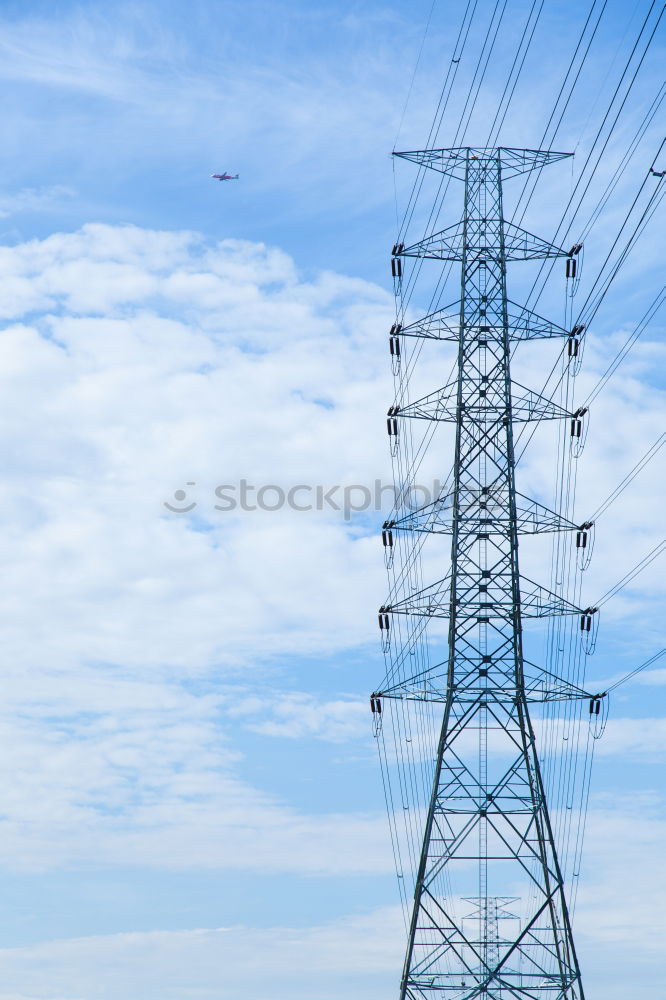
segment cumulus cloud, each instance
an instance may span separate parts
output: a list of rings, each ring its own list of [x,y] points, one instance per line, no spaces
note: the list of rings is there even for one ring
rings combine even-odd
[[[155,858],[182,857],[179,843],[194,815],[185,789],[208,787],[202,832],[220,823],[225,805],[244,794],[257,805],[258,826],[273,822],[282,807],[238,783],[233,746],[220,744],[216,727],[235,710],[239,724],[265,736],[341,742],[363,738],[366,707],[358,695],[322,698],[302,689],[278,697],[260,688],[275,657],[341,653],[376,643],[374,612],[385,591],[377,542],[366,519],[345,522],[340,511],[219,511],[214,487],[224,484],[366,483],[389,476],[381,414],[390,395],[381,343],[393,309],[386,293],[369,283],[327,272],[305,281],[284,251],[240,241],[209,244],[196,234],[90,224],[74,234],[58,234],[1,251],[0,309],[6,321],[0,342],[0,381],[5,417],[0,436],[6,460],[2,492],[6,527],[0,539],[0,555],[13,574],[0,599],[5,645],[7,776],[16,805],[6,818],[7,856],[20,844],[28,864],[47,864],[82,847],[65,844],[74,827],[92,829],[109,856],[121,857],[138,823],[143,833],[131,849],[145,853],[157,816],[175,816],[173,838],[164,837]],[[180,691],[186,679],[237,679],[241,669],[244,683],[235,697]],[[38,801],[62,817],[62,826],[39,830]],[[225,846],[214,850],[204,832],[198,855],[224,865]],[[612,440],[630,462],[636,439],[630,434]],[[186,515],[172,512],[180,490],[197,506]],[[524,467],[527,484],[539,482],[539,453]],[[603,467],[603,438],[590,464]],[[133,806],[124,790],[134,783],[139,791]],[[120,820],[104,811],[103,801],[113,802]],[[291,865],[275,846],[275,864]],[[305,866],[326,867],[320,855]],[[291,813],[294,828],[308,819]],[[365,817],[349,820],[365,829]]]
[[[91,226],[78,233],[4,250],[0,302],[8,319],[1,344],[7,420],[2,437],[9,457],[4,499],[23,526],[35,528],[29,549],[15,536],[4,538],[7,559],[17,564],[13,593],[5,595],[8,624],[16,634],[34,614],[38,636],[27,655],[51,662],[76,661],[199,666],[300,648],[319,649],[363,639],[377,595],[362,597],[358,568],[378,576],[375,541],[349,535],[340,517],[305,518],[288,511],[276,517],[237,517],[216,509],[215,486],[225,483],[329,484],[367,479],[366,459],[382,426],[365,418],[371,408],[381,411],[386,395],[374,343],[390,312],[387,296],[371,285],[329,274],[310,284],[298,280],[292,262],[281,252],[231,241],[212,249],[188,234],[164,234]],[[163,507],[183,487],[197,504],[196,518],[183,518]],[[308,566],[321,568],[316,591],[307,582]],[[69,619],[67,652],[59,646]],[[30,587],[30,601],[19,596],[20,587]]]
[[[305,279],[285,252],[262,245],[229,240],[214,245],[194,233],[93,225],[1,250],[0,388],[4,401],[1,559],[13,570],[0,598],[5,650],[2,720],[0,862],[30,871],[77,864],[245,871],[299,875],[385,875],[392,867],[386,820],[382,814],[299,807],[247,777],[239,736],[345,747],[345,752],[368,757],[368,708],[358,689],[324,693],[298,665],[303,657],[343,656],[376,648],[375,611],[385,587],[372,513],[345,521],[340,510],[216,510],[218,484],[368,484],[389,478],[382,414],[391,395],[383,342],[393,309],[386,292],[369,283],[327,271]],[[64,1000],[118,994],[139,965],[152,969],[140,995],[208,995],[217,969],[197,952],[223,956],[226,941],[237,956],[239,932],[232,930],[56,943],[0,955],[7,995]],[[634,434],[604,431],[588,442],[578,500],[584,509],[615,477],[605,466],[631,467],[641,443]],[[664,407],[660,386],[649,385],[649,407],[633,387],[658,349],[648,342],[636,354],[636,365],[609,390],[623,422],[639,421],[645,432]],[[609,758],[662,759],[664,726],[618,718],[597,748]],[[266,932],[265,948],[288,949],[285,940],[310,941],[321,962],[330,937],[350,976],[356,967],[347,922],[336,929]],[[542,449],[520,464],[524,490],[543,496],[552,470]],[[176,987],[162,957],[180,951],[180,961],[208,970]],[[115,978],[95,986],[85,970],[114,954]],[[617,566],[603,546],[595,555],[593,589]],[[594,949],[594,901],[580,897],[581,924]],[[592,343],[590,380],[602,368],[613,346]],[[273,674],[288,658],[293,688],[281,690]],[[642,579],[643,596],[662,592],[657,572]],[[536,380],[541,362],[526,358],[521,381]],[[649,468],[640,490],[649,496],[658,473]],[[441,567],[441,553],[426,552],[428,573]],[[400,956],[402,939],[392,938],[390,962]],[[440,450],[425,471],[441,475]],[[46,971],[27,980],[23,971],[37,963]],[[619,504],[615,531],[629,533]],[[379,678],[367,676],[357,685],[370,691]],[[525,547],[525,564],[540,559]]]
[[[330,273],[305,282],[286,253],[234,240],[211,246],[196,235],[94,225],[3,250],[0,308],[6,319],[0,345],[5,421],[0,433],[6,459],[2,496],[8,522],[0,546],[13,576],[0,601],[5,636],[4,771],[7,787],[1,848],[7,863],[41,867],[82,857],[173,866],[185,864],[308,870],[387,870],[386,833],[380,816],[305,816],[238,778],[238,755],[219,728],[232,697],[215,686],[241,670],[260,684],[275,657],[354,648],[372,638],[380,576],[377,544],[335,512],[216,511],[216,483],[325,483],[365,480],[368,454],[382,426],[366,416],[385,402],[386,385],[375,343],[391,312],[387,295],[370,284]],[[345,699],[320,708],[305,694],[274,701],[269,719],[247,723],[273,735],[317,735],[335,741],[360,737],[359,709]],[[184,516],[164,507],[181,486],[196,500],[196,511]]]

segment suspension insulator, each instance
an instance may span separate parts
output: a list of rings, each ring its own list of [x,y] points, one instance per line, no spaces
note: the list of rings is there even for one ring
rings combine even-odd
[[[370,702],[371,712],[374,714],[381,714],[382,710],[381,700],[379,696],[375,694],[370,696]]]
[[[390,629],[390,622],[388,613],[387,613],[381,609],[378,615],[379,626],[380,630],[388,632]]]
[[[391,273],[394,278],[402,278],[402,261],[398,258],[391,258]]]
[[[589,705],[589,714],[597,716],[600,714],[601,704],[601,698],[595,697],[590,700]]]
[[[576,258],[568,257],[566,261],[566,278],[575,278],[577,270],[577,263]]]
[[[398,430],[397,421],[395,417],[388,417],[387,420],[387,431],[389,436],[394,437],[398,437]]]
[[[576,537],[576,548],[581,549],[586,549],[588,542],[588,534],[587,530],[578,530]]]
[[[587,408],[581,407],[573,414],[570,425],[570,434],[572,438],[580,438],[582,434],[582,418],[587,412]]]
[[[401,353],[400,346],[400,340],[398,336],[391,335],[389,339],[390,352],[391,356],[399,358]]]
[[[570,337],[568,344],[568,357],[574,358],[578,356],[580,343],[579,339],[575,337]]]
[[[393,548],[393,531],[389,528],[382,528],[382,542],[384,547]]]
[[[597,612],[597,608],[588,608],[580,615],[580,631],[588,633],[591,632],[593,616]]]

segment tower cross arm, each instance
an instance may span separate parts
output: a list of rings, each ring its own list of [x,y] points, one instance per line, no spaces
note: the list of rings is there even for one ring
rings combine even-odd
[[[499,164],[503,181],[535,169],[540,169],[554,162],[573,156],[573,153],[548,150],[532,150],[507,147],[457,147],[447,148],[404,151],[394,151],[393,156],[413,162],[422,167],[432,169],[439,173],[464,181],[468,161],[478,161]]]

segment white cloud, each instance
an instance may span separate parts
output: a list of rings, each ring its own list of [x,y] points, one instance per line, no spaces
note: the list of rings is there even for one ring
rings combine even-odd
[[[379,998],[398,985],[406,932],[398,906],[346,916],[324,924],[314,919],[309,926],[230,927],[132,933],[56,940],[26,947],[0,949],[1,1000],[107,1000],[120,995],[132,1000],[198,997],[204,1000],[237,996],[241,992],[251,1000],[262,1000],[267,994],[310,1000],[313,980],[317,982],[317,996],[330,1000],[342,994],[354,1000]],[[658,986],[664,934],[662,854],[664,831],[656,801],[626,800],[611,807],[599,803],[590,815],[585,859],[575,916],[575,929],[587,996],[594,1000],[625,995],[630,981]]]
[[[328,274],[310,284],[300,281],[290,260],[278,251],[231,241],[210,249],[188,234],[160,234],[90,225],[81,232],[4,250],[0,298],[8,315],[32,320],[7,325],[0,343],[8,422],[1,435],[8,458],[5,497],[22,529],[32,531],[29,547],[16,534],[4,536],[5,558],[15,566],[12,592],[4,597],[6,624],[15,635],[14,657],[27,655],[19,633],[29,626],[36,638],[28,657],[53,663],[76,660],[199,667],[223,659],[231,662],[293,650],[318,650],[356,643],[373,634],[372,617],[381,588],[377,541],[349,535],[340,516],[256,513],[242,517],[215,511],[214,486],[247,478],[253,485],[365,481],[374,438],[380,455],[382,422],[364,419],[370,407],[381,413],[387,394],[374,346],[390,315],[388,297],[368,284]],[[163,507],[177,488],[187,488],[203,521],[168,513]],[[196,285],[203,280],[214,290],[200,301]],[[365,585],[361,565],[377,583],[374,594]]]
[[[255,700],[235,703],[238,723],[278,738],[342,742],[360,732],[362,706],[347,696],[269,695],[260,687],[265,665],[276,656],[343,652],[376,640],[374,610],[385,592],[378,545],[331,515],[225,515],[213,509],[213,486],[247,475],[258,482],[366,481],[386,472],[382,415],[389,400],[383,344],[391,306],[381,289],[332,273],[304,280],[285,253],[231,240],[209,248],[193,234],[91,226],[0,253],[0,313],[9,323],[0,341],[0,390],[3,394],[2,565],[13,567],[0,601],[4,643],[3,808],[0,847],[11,867],[84,862],[227,866],[299,873],[386,870],[385,820],[374,816],[308,816],[241,780],[242,763],[223,735],[233,696],[192,694],[191,677],[256,677]],[[121,201],[165,164],[179,182],[226,147],[253,172],[253,193],[271,192],[273,208],[291,223],[327,211],[345,220],[387,194],[376,178],[403,102],[395,100],[395,66],[405,64],[408,24],[396,16],[390,30],[399,47],[375,37],[377,14],[366,51],[325,64],[315,46],[307,64],[270,65],[250,66],[226,47],[194,68],[169,28],[125,7],[120,15],[78,13],[55,24],[33,18],[3,23],[1,76],[73,94],[73,105],[55,117],[40,91],[37,114],[25,102],[14,105],[15,149],[33,148],[38,135],[43,161],[73,164],[72,138],[81,133],[74,184],[82,173],[105,203],[112,197],[108,178],[129,177]],[[109,996],[245,996],[261,1000],[277,991],[309,999],[315,979],[319,996],[383,996],[397,984],[395,916],[377,914],[325,928],[209,931],[93,938],[3,954],[5,1000],[87,1000]],[[579,476],[576,510],[585,517],[663,428],[663,387],[645,388],[663,361],[661,345],[644,343],[593,409],[592,430]],[[581,910],[583,931],[633,968],[635,955],[621,946],[639,926],[655,955],[661,916],[655,904],[640,914],[640,896],[655,890],[648,867],[659,863],[663,829],[609,816],[591,842],[638,843],[641,853],[604,859]],[[585,593],[592,601],[651,545],[660,519],[662,465],[655,463],[602,521]],[[657,564],[604,612],[604,621],[630,621],[642,631],[621,641],[648,646],[662,625],[663,575]],[[622,719],[611,723],[600,753],[663,755],[664,727]],[[534,99],[534,73],[524,72],[530,88],[507,121],[525,135],[540,127],[543,101]],[[546,491],[553,478],[552,452],[546,447],[519,470],[524,491]],[[416,80],[409,126],[417,142],[435,90],[428,79]],[[193,479],[196,518],[167,514],[161,503]],[[32,188],[0,206],[47,209],[60,194]],[[601,370],[610,345],[590,340],[581,394]],[[569,181],[545,178],[545,214],[554,217]],[[614,986],[603,975],[586,995],[609,1000]],[[439,73],[442,37],[431,31],[436,60],[423,59]],[[561,49],[549,39],[545,65],[561,64]],[[588,267],[603,250],[598,238],[588,246]],[[245,5],[224,12],[252,22]],[[646,262],[633,259],[627,272],[633,279]],[[481,97],[478,119],[485,124],[489,101]],[[626,898],[616,892],[637,871]],[[589,102],[571,102],[584,120]],[[115,217],[132,217],[124,202]]]
[[[75,193],[71,188],[63,185],[53,185],[36,188],[25,188],[14,193],[0,198],[0,219],[24,212],[45,212],[66,200],[71,200]]]
[[[629,956],[634,954],[640,968],[640,978],[648,985],[651,978],[655,986],[659,961],[663,955],[663,943],[666,927],[662,902],[666,886],[663,858],[663,846],[666,829],[663,814],[663,803],[653,796],[627,796],[616,803],[609,801],[605,808],[602,800],[589,817],[576,916],[576,931],[598,981],[605,982],[609,966],[602,972],[604,962],[608,962],[626,993],[627,985],[626,970],[631,967]]]
[[[369,25],[362,31],[315,9],[297,16],[301,35],[308,31],[314,43],[303,60],[286,62],[272,27],[276,17],[283,28],[292,16],[261,3],[227,4],[221,28],[218,17],[208,31],[191,18],[185,33],[157,7],[150,14],[148,5],[118,4],[111,19],[105,11],[81,8],[58,17],[5,17],[2,21],[0,76],[11,83],[17,95],[16,105],[6,110],[6,121],[14,116],[11,170],[25,151],[13,137],[39,137],[52,173],[73,176],[75,185],[104,212],[120,177],[136,177],[146,169],[154,175],[168,161],[169,182],[190,189],[192,177],[202,181],[215,169],[239,167],[256,193],[289,191],[289,209],[274,198],[271,213],[307,216],[315,198],[324,212],[334,203],[356,213],[390,194],[390,178],[387,171],[380,191],[369,183],[361,193],[360,179],[367,177],[367,162],[382,163],[400,113],[391,92],[393,41],[386,40],[390,51],[370,50],[375,40]],[[334,28],[347,55],[345,74],[340,73],[340,51],[324,56],[320,44],[322,33]],[[33,97],[35,91],[59,96],[56,120]],[[63,134],[69,147],[80,142],[86,154],[62,161]],[[403,37],[417,31],[407,20],[396,15]],[[320,196],[323,182],[329,186],[324,204]],[[245,34],[248,23],[253,25],[252,38]]]
[[[286,693],[274,692],[266,694],[244,697],[236,695],[228,714],[234,718],[248,719],[247,725],[250,730],[264,735],[291,739],[316,738],[335,743],[343,743],[368,734],[369,724],[368,703],[350,697],[333,700],[323,700],[302,692]]]
[[[176,867],[191,865],[308,872],[389,870],[387,830],[382,816],[306,815],[241,780],[238,754],[224,739],[224,712],[233,705],[234,693],[201,694],[181,686],[188,678],[233,679],[239,668],[260,682],[276,655],[338,651],[375,639],[374,611],[381,588],[379,547],[335,513],[224,514],[214,510],[216,483],[247,477],[254,483],[364,481],[373,435],[383,443],[381,419],[374,428],[364,419],[367,404],[378,408],[385,386],[375,347],[391,310],[385,293],[365,283],[329,273],[304,283],[285,253],[233,240],[207,247],[197,236],[97,226],[4,250],[0,296],[8,321],[0,339],[6,420],[0,434],[6,458],[3,494],[7,520],[0,547],[13,576],[0,601],[6,660],[2,769],[5,791],[0,850],[7,863],[35,869],[79,859]],[[321,704],[307,694],[275,699],[267,716],[246,721],[266,733],[341,741],[362,733],[360,705],[345,698]],[[196,480],[197,518],[167,512],[163,503],[190,479]]]
[[[642,674],[636,676],[636,683],[647,685],[656,685],[660,686],[666,684],[666,669],[657,669],[653,670],[649,670]]]
[[[597,753],[601,756],[620,756],[624,758],[648,758],[662,761],[666,756],[666,719],[660,717],[624,718],[615,718],[611,715],[604,735],[597,743]]]
[[[29,948],[0,950],[1,1000],[113,1000],[120,995],[143,1000],[173,1000],[196,997],[202,1000],[231,1000],[241,994],[251,1000],[261,1000],[268,995],[283,995],[310,1000],[313,980],[317,982],[316,994],[323,1000],[333,1000],[342,993],[352,998],[384,996],[397,982],[404,932],[399,910],[390,908],[309,927],[271,927],[264,929],[241,927],[168,932],[133,933],[55,941]]]
[[[130,864],[177,870],[204,868],[316,874],[386,872],[392,869],[384,814],[307,813],[288,805],[280,797],[253,788],[238,775],[242,759],[228,739],[238,724],[224,725],[225,706],[235,704],[235,695],[188,694],[178,684],[115,678],[107,672],[40,674],[32,690],[12,690],[2,716],[0,781],[4,801],[0,827],[0,864],[14,870],[34,870],[74,864]],[[338,741],[351,731],[334,709],[323,736]],[[318,734],[314,723],[294,735]],[[241,702],[232,718],[242,717],[246,707]]]
[[[220,482],[364,482],[385,474],[386,443],[381,414],[390,395],[382,346],[392,307],[383,290],[330,272],[304,281],[285,253],[232,240],[211,247],[193,233],[158,233],[97,225],[2,251],[0,298],[7,321],[0,342],[0,389],[5,403],[2,562],[14,569],[0,600],[5,647],[2,740],[3,821],[0,825],[0,857],[6,865],[34,870],[75,863],[128,864],[175,869],[194,867],[311,874],[388,873],[392,866],[385,816],[332,811],[311,814],[251,785],[243,776],[243,762],[227,735],[239,726],[269,737],[345,744],[369,729],[368,706],[355,695],[319,696],[307,690],[277,694],[265,671],[278,655],[335,654],[376,641],[374,612],[384,593],[380,546],[336,513],[215,512],[213,487]],[[70,970],[85,965],[79,943],[65,962],[57,947],[46,957],[49,987],[6,984],[30,997],[95,997],[94,987]],[[599,753],[662,757],[666,739],[661,723],[612,720]],[[636,442],[630,434],[602,439],[590,456],[593,470],[602,468],[611,445],[618,464],[631,462]],[[192,515],[170,514],[162,504],[181,487],[199,504]],[[539,482],[541,454],[525,468],[526,482]],[[626,420],[634,413],[631,393],[615,397]],[[158,980],[145,986],[141,998],[165,994]],[[608,572],[612,560],[602,552],[599,573]]]
[[[13,576],[0,601],[5,639],[8,710],[24,720],[8,726],[7,777],[16,799],[7,821],[7,850],[21,842],[27,863],[38,864],[88,848],[69,838],[83,815],[107,857],[154,852],[147,831],[163,816],[171,832],[161,834],[160,863],[174,863],[196,811],[200,842],[195,856],[213,865],[235,863],[252,835],[232,829],[215,844],[212,829],[241,794],[253,803],[257,831],[272,823],[286,835],[273,838],[270,859],[260,848],[252,853],[258,865],[291,865],[290,850],[306,870],[326,868],[327,837],[318,834],[315,856],[298,847],[311,829],[334,828],[336,819],[309,820],[239,785],[225,747],[210,755],[216,741],[215,702],[177,695],[182,678],[244,667],[260,679],[276,654],[337,653],[376,640],[374,612],[384,592],[379,545],[333,513],[215,512],[213,488],[219,482],[325,483],[369,481],[375,454],[377,474],[385,471],[386,444],[380,415],[389,396],[382,345],[392,306],[384,292],[366,283],[329,273],[303,282],[287,254],[236,240],[210,247],[195,235],[93,225],[2,251],[0,298],[10,319],[0,340],[0,380],[7,418],[1,433],[6,457],[4,489],[7,529],[0,539],[0,554]],[[362,734],[367,707],[356,698],[319,698],[305,692],[273,698],[253,689],[262,711],[254,714],[238,694],[244,724],[265,735],[339,742]],[[649,739],[629,723],[609,726],[607,752],[659,752],[656,725]],[[168,513],[163,505],[181,487],[199,504],[193,516]],[[63,816],[60,839],[39,830],[39,801]],[[381,820],[350,817],[350,835],[381,839]],[[141,790],[136,808],[122,790],[128,774]],[[187,804],[186,787],[212,789],[202,802]],[[125,714],[136,698],[153,709]],[[103,802],[119,810],[119,822],[104,813]],[[359,850],[359,868],[374,864]],[[94,726],[76,717],[93,711]]]

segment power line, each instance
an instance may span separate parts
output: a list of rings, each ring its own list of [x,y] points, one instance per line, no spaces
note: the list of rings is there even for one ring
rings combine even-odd
[[[666,648],[663,648],[639,666],[626,675],[621,678],[605,689],[604,695],[608,695],[620,686],[623,685],[666,655]]]
[[[595,737],[581,743],[581,703],[573,700],[564,703],[559,720],[545,705],[544,731],[549,733],[555,764],[548,769],[549,796],[556,809],[556,837],[562,846],[563,872],[568,864],[571,879],[578,874]],[[386,780],[395,768],[398,775],[396,835],[405,836],[409,854],[402,854],[401,866],[410,864],[417,884],[419,811],[427,809],[435,727],[432,702],[391,699],[389,715],[395,750]],[[604,154],[616,130],[661,18],[642,47],[652,23],[653,2],[631,50],[557,229],[571,229],[578,218]],[[386,635],[387,674],[382,688],[401,687],[411,681],[423,685],[426,678],[446,688],[446,666],[430,654],[438,635],[430,630],[432,619],[392,613],[391,639]],[[414,420],[403,419],[410,405],[410,382],[424,342],[419,340],[405,352],[406,337],[402,337],[402,360],[393,363],[396,382],[394,410],[401,429],[392,449],[397,484],[410,485],[438,426],[434,417],[419,440]],[[594,316],[663,197],[659,181],[644,201],[645,177],[579,312]],[[424,517],[420,531],[394,530],[393,551],[388,555],[390,607],[427,592],[434,604],[446,599],[447,578],[427,589],[420,553],[434,525]],[[557,134],[578,85],[607,5],[593,0],[544,133]],[[499,98],[486,143],[498,142],[543,9],[543,2],[532,1],[504,81],[495,84]],[[495,0],[480,48],[451,145],[465,141],[507,9],[507,0]],[[564,617],[549,630],[547,660],[551,674],[568,677],[579,689],[584,682],[586,658],[576,634],[578,619]],[[640,146],[664,98],[664,86],[655,97],[582,228],[589,235]],[[461,54],[468,42],[477,5],[468,1],[424,152],[434,149],[454,91]],[[581,567],[570,547],[559,543],[553,548],[552,591],[578,605],[581,582]],[[577,466],[565,434],[560,444],[557,509],[567,518],[575,504]],[[559,401],[562,412],[570,412],[576,366],[567,361],[566,351],[556,362],[541,395]],[[664,301],[660,293],[589,394],[596,399]],[[421,287],[422,255],[403,279],[396,281],[397,323],[405,323],[412,298]],[[421,161],[398,232],[400,244],[420,207],[427,167]],[[451,179],[443,173],[429,209],[425,238],[435,235]],[[430,298],[428,316],[440,309],[451,265],[444,265]],[[540,169],[529,176],[518,203],[524,214],[529,206]],[[529,294],[537,303],[543,291],[542,268]],[[446,871],[434,874],[432,886],[446,889]],[[404,506],[391,512],[390,522],[410,514]],[[626,586],[641,569],[639,565],[620,584]],[[639,467],[626,478],[623,488],[641,471]],[[545,393],[561,368],[552,394]],[[406,889],[406,872],[403,866],[400,889]],[[564,325],[573,326],[571,305]],[[659,555],[649,553],[642,568]],[[418,994],[428,996],[427,983]],[[617,592],[617,586],[603,600]]]
[[[657,0],[652,1],[607,107],[584,163],[578,179],[566,205],[559,224],[552,239],[555,243],[564,226],[571,207],[578,195],[577,203],[571,214],[566,231],[570,231],[598,169],[611,138],[617,126],[621,113],[632,90],[651,45],[664,12],[663,7],[645,44],[637,64],[632,75],[629,79],[614,118],[597,154],[596,159],[582,189],[582,193],[578,194],[587,170],[591,163],[597,146],[601,140],[605,126],[611,114],[616,101],[621,94],[622,85],[629,72],[633,60],[638,50],[639,44],[648,26]],[[527,300],[530,305],[537,302],[545,284],[542,276],[548,262],[544,261],[535,280]],[[536,289],[541,281],[541,291],[535,296]],[[546,280],[552,269],[552,264],[547,269]]]
[[[605,604],[631,582],[653,562],[657,559],[666,548],[666,539],[663,539],[626,574],[596,602],[596,607],[600,607]]]
[[[393,147],[395,149],[402,127],[407,109],[422,56],[425,44],[430,28],[433,15],[437,0],[432,1],[423,35],[405,99],[397,132]]]
[[[588,395],[582,406],[588,409],[605,387],[612,376],[625,359],[648,325],[666,302],[666,285],[664,285],[648,308],[630,336],[629,336]]]
[[[666,431],[659,436],[659,437],[618,485],[590,517],[590,520],[596,522],[609,508],[631,483],[637,476],[656,455],[666,442]]]

